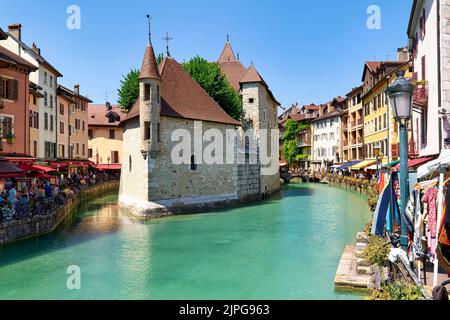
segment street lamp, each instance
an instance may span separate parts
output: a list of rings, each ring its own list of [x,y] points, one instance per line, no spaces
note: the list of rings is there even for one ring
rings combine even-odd
[[[385,90],[388,96],[395,115],[395,119],[399,123],[400,129],[400,181],[401,203],[401,238],[400,240],[402,249],[406,251],[408,246],[408,241],[406,224],[405,213],[409,194],[408,181],[408,148],[407,121],[411,118],[412,102],[412,96],[414,87],[409,81],[404,78],[404,71],[397,71],[397,80]]]

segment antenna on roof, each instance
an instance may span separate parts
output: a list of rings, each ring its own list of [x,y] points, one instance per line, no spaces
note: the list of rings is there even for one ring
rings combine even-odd
[[[149,44],[152,45],[151,36],[151,19],[152,19],[150,15],[147,14],[148,24],[148,30]]]
[[[227,42],[229,42],[230,38],[229,34],[227,32]]]
[[[169,36],[168,32],[166,32],[166,36],[161,40],[165,40],[166,42],[166,51],[167,57],[170,57],[169,45],[169,41],[174,39],[170,37]]]

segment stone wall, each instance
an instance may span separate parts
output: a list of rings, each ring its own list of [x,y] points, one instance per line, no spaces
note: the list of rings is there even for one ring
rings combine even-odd
[[[0,225],[0,246],[21,240],[23,240],[45,234],[51,232],[67,217],[71,215],[80,203],[98,196],[106,192],[117,190],[119,187],[119,181],[111,181],[109,182],[105,182],[81,191],[76,198],[70,199],[68,201],[64,206],[57,209],[52,214],[45,216],[37,216],[15,221],[4,223]]]

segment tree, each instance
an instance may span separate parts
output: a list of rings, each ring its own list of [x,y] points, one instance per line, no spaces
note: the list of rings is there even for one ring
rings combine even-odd
[[[118,95],[119,97],[118,102],[124,112],[129,112],[135,102],[139,97],[139,79],[140,71],[136,69],[131,69],[127,75],[124,75],[121,81],[121,87],[118,91]]]
[[[220,67],[218,63],[211,63],[204,59],[198,56],[197,56],[186,62],[185,61],[182,65],[185,71],[189,73],[196,82],[221,106],[224,111],[236,120],[242,120],[243,114],[242,102],[239,94],[235,91],[221,71]]]
[[[287,161],[289,165],[291,165],[296,162],[307,159],[309,155],[302,154],[300,148],[298,148],[297,136],[302,132],[306,131],[310,128],[310,124],[305,124],[288,119],[284,126],[284,134],[282,138],[283,142],[282,151],[283,158]]]

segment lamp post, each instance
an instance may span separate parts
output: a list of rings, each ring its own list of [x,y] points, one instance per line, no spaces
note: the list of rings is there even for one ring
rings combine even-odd
[[[408,181],[408,147],[407,124],[408,120],[411,118],[412,100],[412,95],[414,87],[409,81],[404,78],[404,71],[398,71],[396,81],[385,90],[389,98],[391,106],[394,111],[396,121],[399,123],[400,129],[400,182],[401,204],[401,237],[400,242],[403,250],[407,251],[408,241],[407,230],[405,221],[405,213],[409,194]]]

